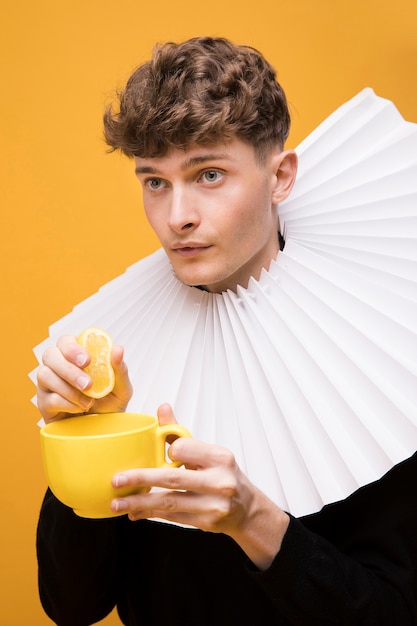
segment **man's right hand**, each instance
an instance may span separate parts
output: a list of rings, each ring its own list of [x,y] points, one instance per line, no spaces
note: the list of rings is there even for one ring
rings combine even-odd
[[[115,385],[112,392],[103,398],[94,400],[83,393],[92,385],[92,379],[82,370],[90,363],[90,357],[87,351],[78,344],[75,336],[66,335],[61,337],[55,346],[47,349],[42,358],[43,365],[39,369],[37,379],[38,386],[37,395],[37,401],[38,407],[45,422],[49,422],[79,414],[95,412],[99,413],[124,411],[133,393],[133,389],[128,374],[127,366],[123,359],[124,351],[121,346],[114,346],[112,350],[111,359],[115,375]]]

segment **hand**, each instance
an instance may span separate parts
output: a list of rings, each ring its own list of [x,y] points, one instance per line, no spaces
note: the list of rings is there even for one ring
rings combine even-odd
[[[116,512],[125,511],[131,520],[154,517],[194,526],[205,531],[226,533],[234,539],[258,567],[265,568],[269,566],[280,547],[289,522],[289,517],[252,484],[238,466],[233,454],[225,448],[186,438],[178,438],[170,445],[169,454],[172,459],[183,463],[186,468],[147,468],[135,469],[116,474],[112,482],[114,487],[158,487],[164,490],[133,495],[113,500],[111,507]],[[158,410],[158,417],[161,424],[173,423],[175,419],[170,405],[162,405]]]
[[[47,349],[42,357],[43,364],[38,372],[37,380],[38,384],[37,399],[38,407],[43,418],[48,422],[87,412],[109,412],[124,411],[132,395],[132,387],[128,375],[127,367],[123,359],[124,352],[122,346],[113,346],[111,359],[115,374],[115,385],[113,391],[104,398],[95,400],[82,393],[92,385],[92,379],[82,370],[90,363],[90,356],[78,343],[74,336],[63,336],[58,341],[56,346]]]

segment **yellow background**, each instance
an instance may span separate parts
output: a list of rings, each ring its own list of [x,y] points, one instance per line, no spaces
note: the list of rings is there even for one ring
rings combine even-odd
[[[2,0],[0,20],[1,97],[0,102],[1,146],[0,189],[1,207],[1,396],[2,400],[1,467],[0,624],[4,626],[40,626],[51,623],[38,604],[34,534],[45,483],[40,462],[36,409],[29,403],[34,389],[26,374],[36,365],[31,349],[46,336],[47,326],[136,260],[158,247],[142,216],[140,193],[127,159],[105,153],[101,127],[102,110],[110,91],[120,86],[135,66],[147,58],[155,41],[180,40],[201,34],[220,35],[258,47],[274,64],[290,101],[294,123],[289,145],[293,147],[331,111],[366,86],[372,86],[378,94],[394,100],[405,118],[417,122],[417,5],[415,0],[256,0],[213,0],[204,3],[187,0],[118,0]],[[102,623],[119,624],[114,613]]]

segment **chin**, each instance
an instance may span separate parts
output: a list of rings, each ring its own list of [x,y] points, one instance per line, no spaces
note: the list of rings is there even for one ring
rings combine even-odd
[[[205,283],[205,279],[195,275],[195,274],[191,275],[185,272],[178,272],[173,268],[174,273],[181,282],[188,286],[193,287],[199,287]]]
[[[189,286],[198,287],[202,285],[209,284],[212,282],[212,277],[208,276],[206,272],[188,271],[184,271],[184,269],[178,268],[172,265],[174,273],[180,281]]]

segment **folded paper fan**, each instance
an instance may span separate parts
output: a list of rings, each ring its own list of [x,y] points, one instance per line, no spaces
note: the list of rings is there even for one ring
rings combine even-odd
[[[252,481],[284,509],[296,515],[312,513],[327,503],[343,499],[361,486],[379,478],[395,464],[409,457],[417,448],[417,125],[405,122],[392,103],[365,89],[321,124],[297,149],[300,161],[299,175],[291,197],[279,207],[280,227],[287,243],[267,272],[236,293],[211,294],[182,284],[175,276],[162,249],[131,267],[50,328],[50,337],[34,349],[39,361],[45,348],[63,333],[79,334],[86,326],[104,327],[124,349],[135,391],[129,410],[155,413],[160,403],[171,402],[178,419],[196,438],[226,446],[235,453],[238,463]]]

